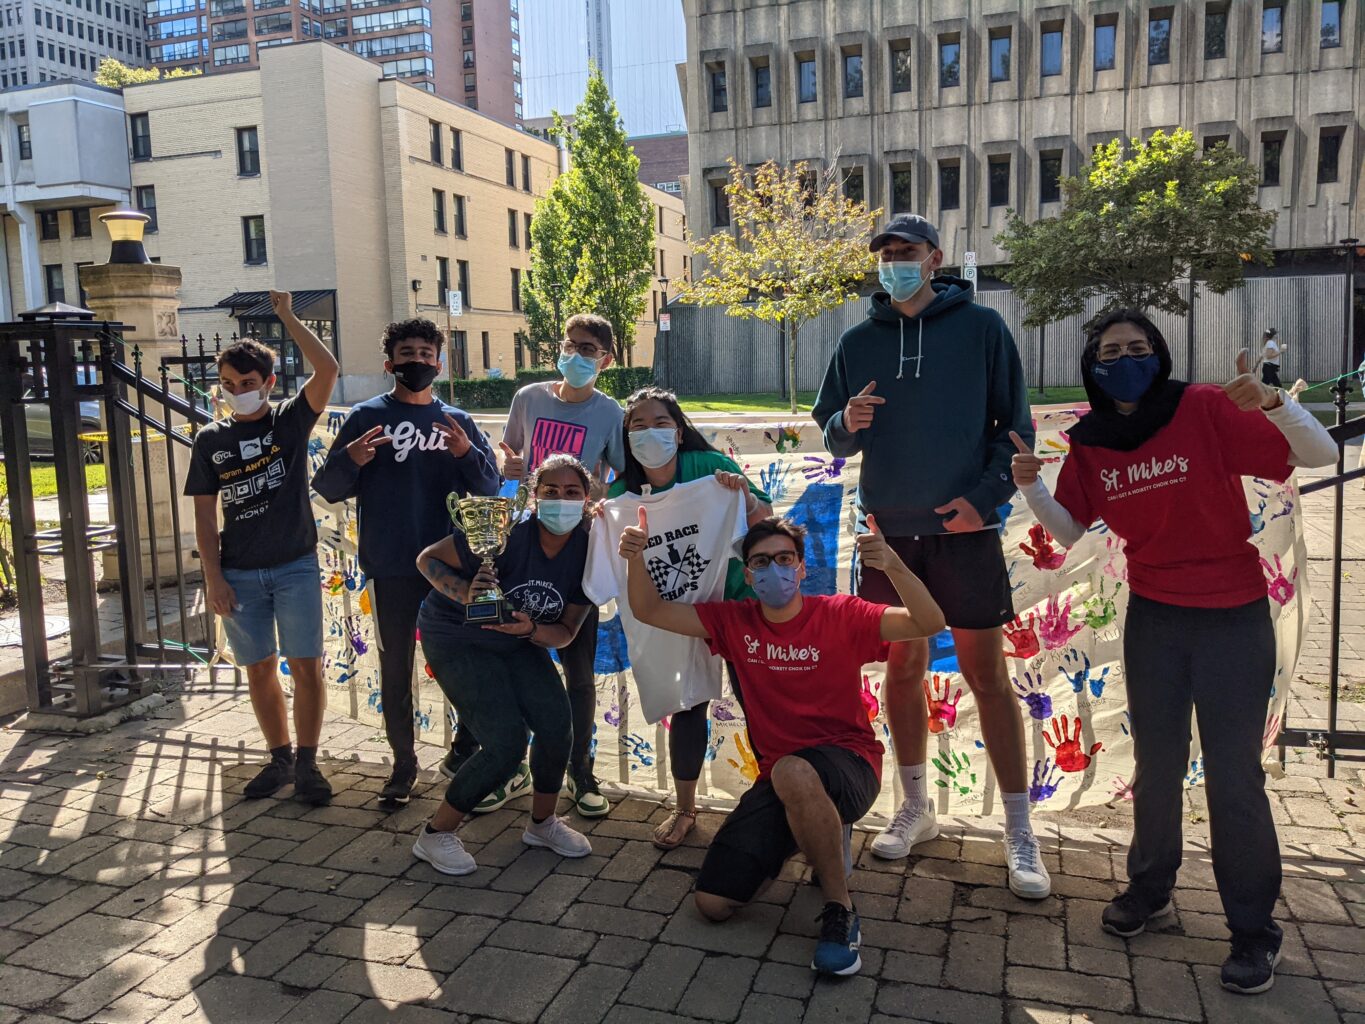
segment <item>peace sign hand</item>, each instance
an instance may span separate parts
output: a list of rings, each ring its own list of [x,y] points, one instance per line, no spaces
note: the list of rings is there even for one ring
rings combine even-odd
[[[472,445],[467,435],[450,413],[444,414],[445,424],[438,423],[433,426],[445,439],[447,448],[454,457],[461,458],[469,452]]]
[[[348,455],[357,466],[362,467],[375,459],[377,446],[392,443],[392,437],[384,433],[384,426],[376,425],[347,445],[346,450]]]

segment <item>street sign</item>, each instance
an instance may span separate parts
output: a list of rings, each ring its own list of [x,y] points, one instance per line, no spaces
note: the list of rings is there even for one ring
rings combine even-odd
[[[457,318],[461,316],[463,311],[462,300],[462,292],[454,289],[448,290],[448,313],[450,317]]]
[[[667,313],[661,313],[659,316],[659,332],[669,332],[671,329],[671,314]]]
[[[969,264],[964,266],[963,271],[964,278],[971,283],[973,290],[976,290],[977,286],[978,269],[975,264]]]
[[[977,264],[977,253],[974,251],[969,251],[964,254],[964,267],[975,267]]]

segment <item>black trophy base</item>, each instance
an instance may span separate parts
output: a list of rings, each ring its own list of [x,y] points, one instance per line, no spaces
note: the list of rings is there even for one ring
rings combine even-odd
[[[465,614],[466,622],[471,625],[492,625],[515,623],[515,611],[505,599],[499,598],[494,600],[472,601],[465,606]]]

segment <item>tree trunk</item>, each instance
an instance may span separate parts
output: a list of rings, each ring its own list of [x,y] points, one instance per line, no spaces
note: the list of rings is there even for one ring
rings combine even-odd
[[[790,410],[792,414],[797,414],[798,410],[797,376],[797,345],[800,325],[793,321],[789,321],[787,327],[787,334],[788,348],[787,352],[788,362],[788,387],[790,402]]]

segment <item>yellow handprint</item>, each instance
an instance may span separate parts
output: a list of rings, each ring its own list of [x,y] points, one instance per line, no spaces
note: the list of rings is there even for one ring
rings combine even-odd
[[[747,729],[744,734],[735,736],[735,745],[740,755],[742,763],[738,762],[731,758],[727,758],[728,763],[739,772],[751,784],[757,779],[760,769],[750,747],[746,742],[747,738]]]

